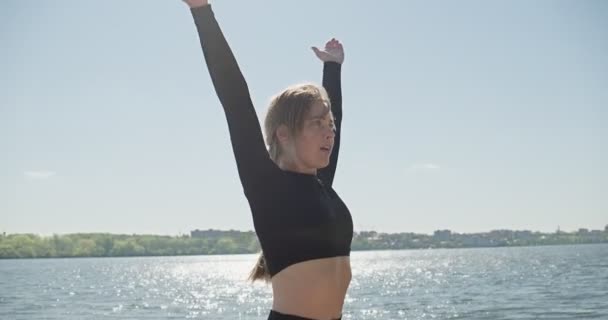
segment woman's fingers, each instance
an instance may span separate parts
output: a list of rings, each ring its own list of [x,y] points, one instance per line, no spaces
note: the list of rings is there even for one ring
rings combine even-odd
[[[325,47],[320,49],[314,46],[310,48],[315,52],[315,53],[319,59],[326,62],[329,61],[334,61],[340,63],[342,63],[344,59],[344,54],[342,45],[336,38],[332,38],[326,42]]]
[[[208,0],[181,0],[184,2],[191,8],[194,8],[208,5]]]
[[[337,39],[333,38],[327,42],[325,46],[327,47],[325,48],[338,48],[342,46],[340,42]]]

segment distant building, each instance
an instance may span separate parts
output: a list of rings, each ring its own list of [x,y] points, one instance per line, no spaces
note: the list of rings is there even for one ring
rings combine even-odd
[[[471,247],[472,246],[474,247],[481,246],[485,245],[487,243],[483,238],[476,234],[472,234],[474,235],[469,235],[465,236],[462,240],[463,245]]]
[[[579,228],[578,232],[579,234],[588,233],[589,231],[588,229],[584,228]]]
[[[594,243],[605,242],[606,236],[605,237],[605,232],[601,230],[592,230],[587,234],[585,236],[586,240],[588,240]]]
[[[451,231],[449,230],[436,230],[434,233],[433,238],[438,241],[448,241],[451,237]]]
[[[605,227],[604,232],[608,233],[608,223]]]

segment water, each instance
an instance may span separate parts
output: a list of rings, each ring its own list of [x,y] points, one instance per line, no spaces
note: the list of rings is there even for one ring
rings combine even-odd
[[[416,250],[351,252],[353,277],[345,303],[343,319],[608,319],[608,244],[595,245],[554,246],[507,248]],[[0,319],[266,319],[272,301],[271,288],[263,284],[250,285],[245,279],[257,255],[223,255],[219,256],[10,260],[0,260]]]

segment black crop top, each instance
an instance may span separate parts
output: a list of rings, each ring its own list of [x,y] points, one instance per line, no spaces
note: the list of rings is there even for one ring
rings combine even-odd
[[[341,65],[334,62],[325,62],[323,70],[323,86],[327,90],[331,103],[332,112],[335,118],[336,133],[330,163],[327,167],[318,170],[316,175],[282,170],[271,160],[263,139],[261,128],[244,78],[216,20],[210,5],[191,9],[198,32],[203,52],[212,81],[227,118],[231,141],[240,180],[252,213],[255,230],[260,242],[271,277],[290,265],[300,262],[315,259],[350,255],[350,249],[353,232],[353,223],[349,210],[332,187],[340,143],[340,132],[342,115],[341,104]]]

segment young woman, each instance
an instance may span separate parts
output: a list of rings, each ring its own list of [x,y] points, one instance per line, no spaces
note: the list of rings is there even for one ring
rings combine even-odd
[[[189,5],[199,36],[204,55],[214,87],[225,112],[240,180],[251,210],[255,229],[263,251],[249,278],[253,280],[263,279],[272,284],[273,302],[268,319],[315,320],[341,319],[345,295],[351,279],[350,249],[353,232],[353,223],[349,210],[332,187],[338,156],[342,115],[340,71],[344,56],[342,45],[335,39],[330,40],[323,50],[312,47],[315,54],[324,62],[322,87],[312,84],[297,85],[288,88],[273,98],[265,120],[266,142],[263,137],[260,125],[244,78],[216,20],[208,0],[182,0]]]

